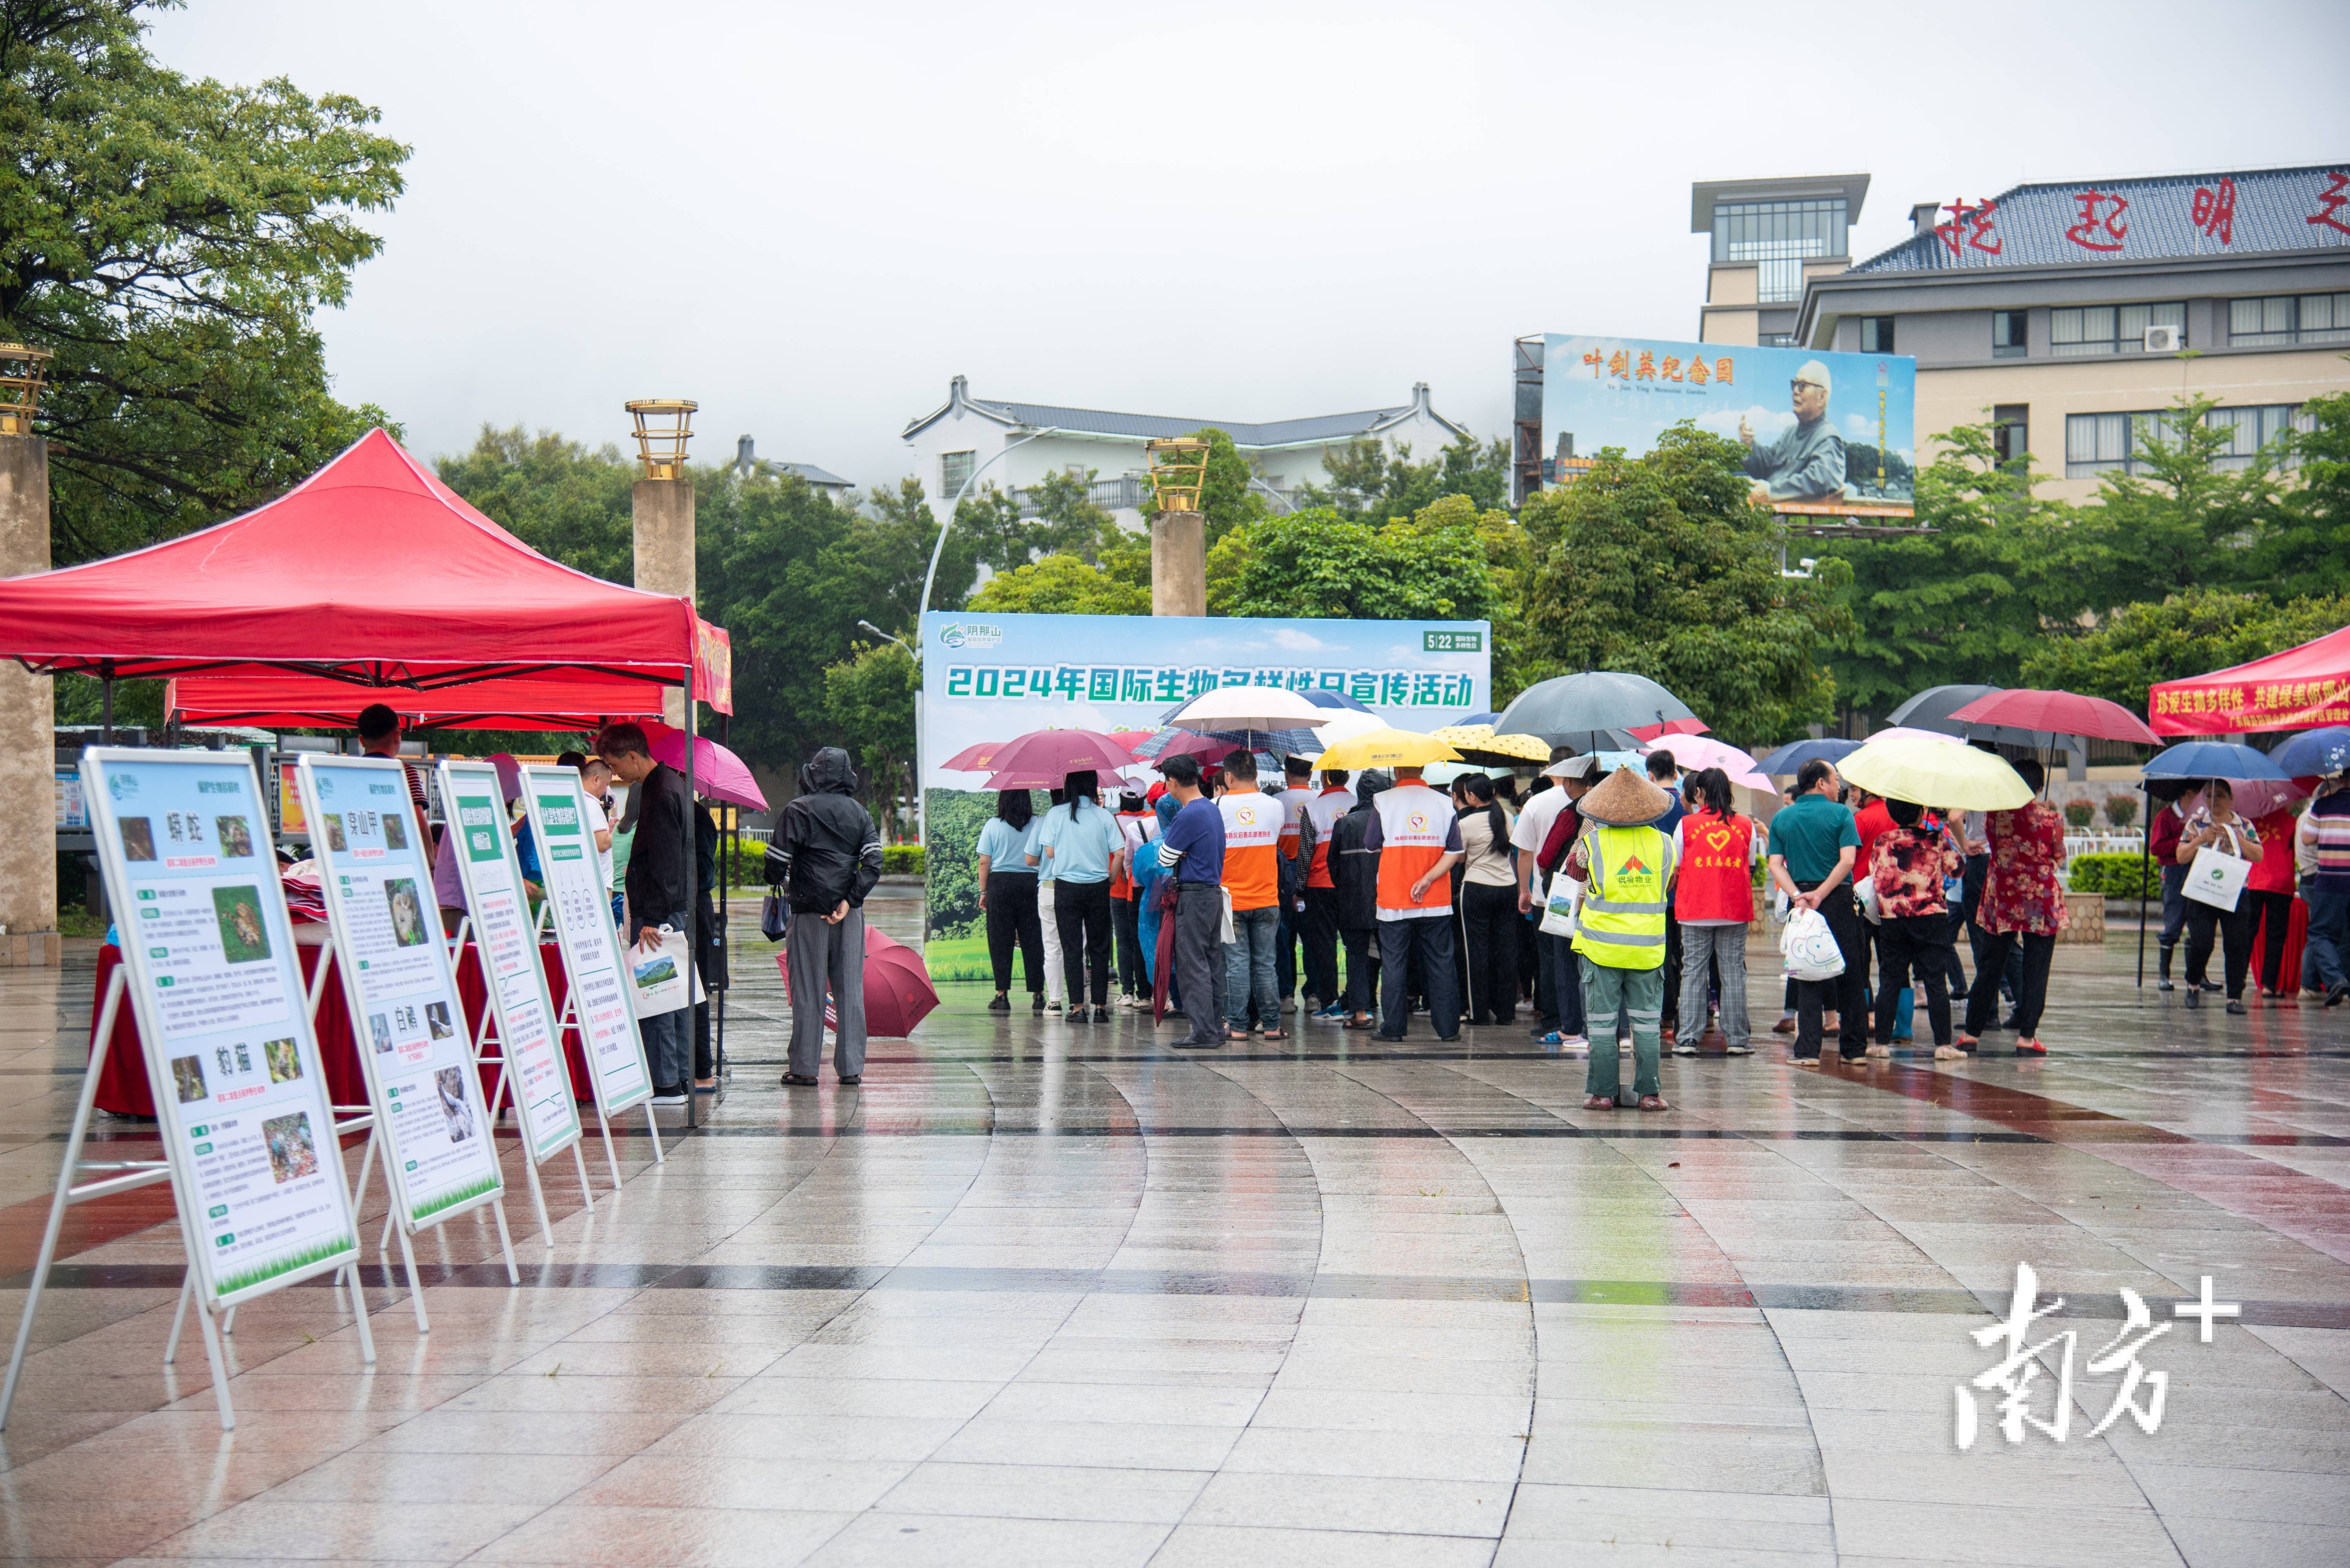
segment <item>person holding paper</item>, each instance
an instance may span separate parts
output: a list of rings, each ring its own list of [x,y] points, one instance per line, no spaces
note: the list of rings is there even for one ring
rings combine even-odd
[[[361,710],[355,725],[365,755],[400,760],[400,725],[397,713],[386,704],[377,703]],[[428,866],[435,865],[437,846],[431,836],[427,796],[421,772],[402,761],[402,771],[407,791],[414,809],[419,831],[424,836],[420,849]]]
[[[793,1027],[784,1085],[814,1086],[821,1063],[826,995],[831,993],[837,1020],[835,1069],[841,1085],[859,1085],[867,1042],[863,986],[865,946],[863,904],[881,876],[882,856],[879,830],[871,815],[854,797],[858,775],[845,749],[825,746],[799,771],[799,793],[780,815],[764,859],[766,880],[784,887],[791,916],[786,938]]]
[[[2199,1007],[2216,931],[2223,949],[2227,1012],[2241,1016],[2248,1012],[2242,998],[2251,958],[2251,910],[2241,890],[2234,909],[2226,909],[2191,898],[2186,902],[2188,941],[2186,1006]],[[2264,857],[2258,828],[2234,813],[2231,784],[2215,778],[2206,788],[2204,807],[2187,819],[2174,857],[2179,865],[2190,867],[2204,847],[2258,866]]]
[[[631,790],[631,809],[636,829],[625,876],[631,943],[641,946],[646,934],[665,927],[681,933],[686,929],[693,886],[685,784],[680,774],[650,758],[649,740],[640,725],[625,722],[607,726],[597,737],[596,753]],[[653,1105],[684,1106],[688,1090],[691,1009],[684,1008],[640,1020],[639,1029],[655,1089]]]

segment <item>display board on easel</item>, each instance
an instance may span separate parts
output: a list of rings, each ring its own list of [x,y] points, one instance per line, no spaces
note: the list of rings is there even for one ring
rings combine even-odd
[[[583,1158],[577,1151],[583,1130],[541,961],[523,875],[506,821],[501,782],[491,763],[444,758],[438,770],[448,820],[441,853],[454,855],[487,995],[484,1021],[473,1044],[477,1062],[495,1044],[501,1079],[491,1101],[493,1111],[511,1095],[527,1155],[526,1170],[545,1241],[554,1246],[536,1168],[567,1148],[574,1150],[584,1198],[594,1207]],[[460,927],[456,943],[461,949],[466,928]]]
[[[197,1308],[224,1429],[234,1426],[216,1313],[323,1273],[338,1272],[349,1287],[365,1361],[375,1359],[356,1268],[361,1244],[271,840],[265,802],[248,754],[91,747],[80,769],[108,896],[120,920],[120,993],[108,994],[0,1407],[5,1422],[68,1206],[133,1186],[170,1180],[190,1262],[186,1291]],[[74,1182],[119,1002],[127,994],[139,1023],[165,1161],[81,1186]]]
[[[396,1225],[421,1326],[429,1329],[410,1239],[417,1231],[487,1204],[494,1208],[510,1276],[514,1271],[502,1203],[504,1181],[452,966],[439,927],[424,827],[414,816],[403,764],[394,759],[308,754],[299,760],[300,798],[308,803],[332,941],[375,1114],[375,1141],[382,1155]]]
[[[653,1087],[630,996],[631,985],[592,839],[588,836],[584,784],[575,769],[529,764],[522,769],[523,799],[539,854],[546,898],[546,917],[554,927],[569,980],[567,1019],[579,1030],[616,1187],[619,1183],[617,1162],[610,1147],[610,1119],[651,1099]],[[664,1158],[650,1106],[646,1110],[657,1162]]]

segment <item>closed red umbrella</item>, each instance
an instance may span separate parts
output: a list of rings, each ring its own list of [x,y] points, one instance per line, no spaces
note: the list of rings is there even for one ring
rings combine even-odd
[[[1992,724],[2063,735],[2120,741],[2158,747],[2163,742],[2131,711],[2108,700],[2059,691],[2008,689],[1980,698],[1950,712],[1950,721],[1967,724]]]
[[[864,993],[868,1035],[875,1037],[906,1037],[925,1015],[939,1007],[940,1000],[920,955],[868,924],[865,929]],[[786,951],[779,951],[775,958],[789,997],[790,981]],[[828,997],[825,1010],[827,1026],[837,1030],[837,1011]]]

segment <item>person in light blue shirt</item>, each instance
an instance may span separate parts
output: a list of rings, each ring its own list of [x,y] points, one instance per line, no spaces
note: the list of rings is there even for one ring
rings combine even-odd
[[[1090,974],[1094,1022],[1108,1023],[1107,992],[1111,929],[1109,883],[1114,863],[1125,848],[1124,835],[1114,814],[1100,803],[1097,775],[1089,770],[1067,774],[1065,803],[1052,807],[1044,820],[1039,860],[1052,867],[1055,919],[1059,930],[1071,1022],[1082,1019],[1086,981]]]
[[[1029,791],[1001,790],[996,815],[983,827],[976,847],[976,875],[995,987],[990,1012],[1009,1012],[1008,993],[1014,950],[1017,946],[1035,1012],[1045,1012],[1045,957],[1037,904],[1039,877],[1028,860],[1040,832]]]

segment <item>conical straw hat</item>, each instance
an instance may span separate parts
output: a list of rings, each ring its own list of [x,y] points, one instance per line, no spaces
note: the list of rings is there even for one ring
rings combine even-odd
[[[1664,815],[1671,808],[1671,796],[1632,768],[1619,768],[1573,805],[1582,818],[1608,826],[1624,826],[1646,825]]]

